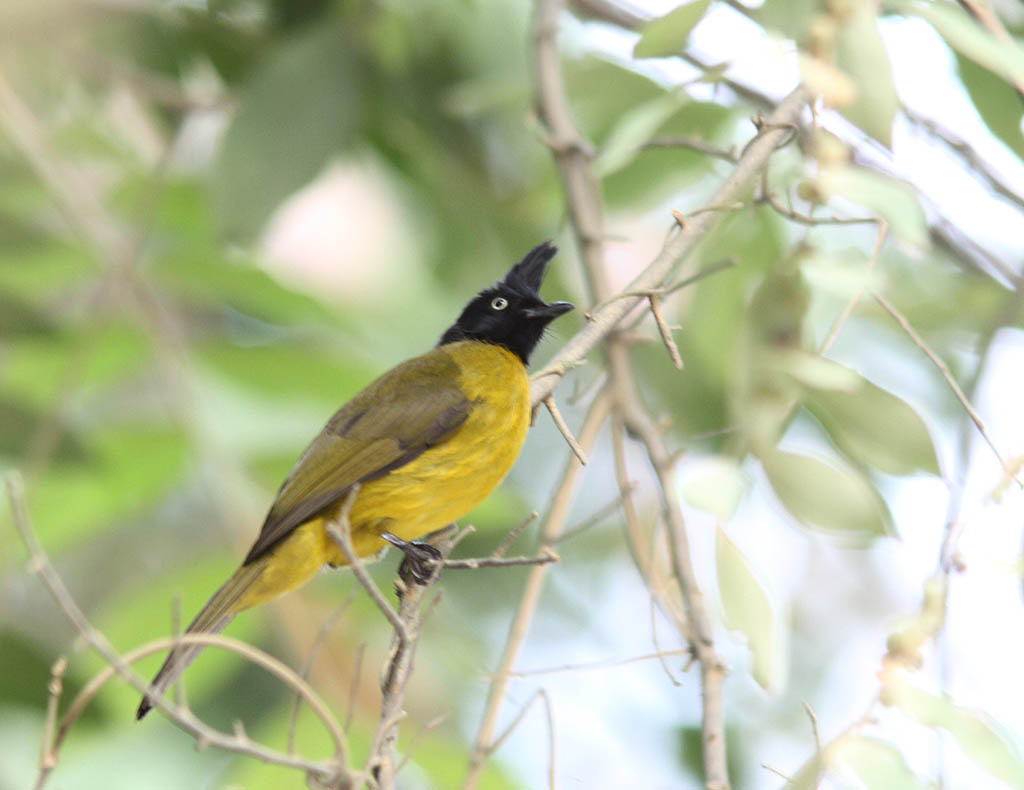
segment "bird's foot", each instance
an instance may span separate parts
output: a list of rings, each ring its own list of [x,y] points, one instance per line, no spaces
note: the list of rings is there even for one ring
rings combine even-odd
[[[427,585],[431,580],[438,562],[443,558],[441,551],[431,544],[418,541],[406,541],[401,539],[389,532],[381,532],[380,537],[403,552],[404,558],[399,568],[399,574],[404,579],[412,579],[416,584]]]

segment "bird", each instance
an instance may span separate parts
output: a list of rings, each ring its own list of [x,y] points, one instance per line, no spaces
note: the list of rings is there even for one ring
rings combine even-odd
[[[239,612],[272,600],[303,585],[325,566],[345,566],[347,558],[328,533],[328,525],[346,506],[353,552],[361,558],[376,554],[390,543],[412,554],[420,545],[413,540],[460,519],[485,499],[509,473],[524,444],[531,417],[527,364],[550,322],[574,308],[568,301],[545,302],[539,292],[544,275],[558,248],[546,241],[533,248],[500,280],[471,299],[434,348],[387,371],[342,406],[307,447],[279,489],[257,537],[238,569],[214,594],[187,628],[186,633],[219,633]],[[201,645],[180,645],[172,649],[144,695],[135,715],[139,721],[202,650]]]

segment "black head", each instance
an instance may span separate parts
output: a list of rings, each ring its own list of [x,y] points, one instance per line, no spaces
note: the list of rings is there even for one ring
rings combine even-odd
[[[569,302],[546,303],[538,294],[547,265],[558,249],[548,242],[544,242],[529,252],[501,281],[477,295],[464,309],[456,323],[445,332],[438,345],[463,340],[475,340],[500,345],[517,354],[525,365],[549,322],[575,307]]]

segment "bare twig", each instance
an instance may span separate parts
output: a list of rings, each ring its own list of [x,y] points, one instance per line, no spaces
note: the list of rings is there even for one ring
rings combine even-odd
[[[214,646],[232,651],[273,674],[302,695],[316,715],[323,721],[335,745],[335,759],[321,763],[313,762],[292,754],[274,750],[236,733],[230,736],[210,727],[196,718],[190,709],[169,705],[162,699],[154,701],[170,720],[201,743],[289,767],[299,768],[310,774],[329,779],[336,776],[345,763],[346,741],[340,727],[316,692],[289,667],[251,645],[220,634],[188,633],[179,636],[159,639],[132,650],[120,658],[122,668],[109,664],[86,684],[72,703],[62,719],[54,746],[55,751],[60,747],[74,723],[105,684],[118,674],[128,680],[141,677],[125,668],[151,655],[184,645]]]
[[[606,669],[629,665],[669,657],[690,655],[689,647],[674,650],[662,651],[621,659],[611,659],[587,663],[569,664],[560,666],[516,671],[509,673],[509,677],[520,679],[540,675]],[[492,674],[486,677],[494,677]]]
[[[701,668],[705,783],[710,790],[728,788],[722,691],[725,668],[715,652],[712,633],[692,564],[686,532],[671,473],[673,457],[665,445],[661,430],[643,407],[632,374],[627,348],[612,335],[607,343],[610,380],[616,412],[624,424],[644,445],[659,482],[673,573],[680,587],[692,648]],[[603,209],[588,147],[571,120],[562,80],[554,33],[561,5],[555,0],[540,0],[536,8],[536,64],[539,113],[553,138],[561,142],[554,152],[563,180],[572,221],[590,287],[599,301],[610,297],[600,241],[605,237]],[[745,146],[734,171],[706,204],[710,207],[730,207],[737,203],[775,150],[792,139],[798,119],[812,95],[802,85],[783,100],[770,117],[757,119],[758,134]],[[663,287],[678,262],[718,220],[719,210],[690,213],[653,262],[625,290],[641,291]],[[577,348],[604,337],[636,304],[639,299],[617,299],[591,315],[592,319],[555,359],[555,363],[570,363]],[[550,377],[535,381],[534,398],[543,398],[556,382]]]
[[[539,699],[543,702],[545,708],[549,739],[549,788],[553,789],[555,785],[555,763],[556,759],[555,740],[555,732],[552,708],[549,696],[544,688],[536,690],[521,708],[519,712],[509,724],[494,740],[488,749],[488,754],[497,751],[506,740],[516,729],[535,702]]]
[[[538,565],[532,568],[508,633],[506,644],[490,687],[481,723],[476,736],[464,787],[469,790],[478,786],[486,758],[493,752],[493,738],[512,669],[530,627],[546,577],[548,565]],[[549,549],[562,532],[583,466],[573,454],[567,462],[540,535],[539,554]],[[592,446],[609,412],[609,399],[602,394],[598,396],[588,413],[581,428],[579,440],[585,451]]]
[[[384,597],[380,590],[370,577],[363,564],[362,560],[356,553],[352,543],[349,517],[360,487],[356,482],[347,494],[337,515],[325,521],[325,528],[328,534],[345,556],[349,566],[359,582],[395,630],[406,638],[405,625],[396,611]]]
[[[355,598],[351,592],[346,598],[331,614],[319,628],[308,656],[299,675],[303,680],[308,681],[314,662],[328,635]],[[287,741],[289,754],[294,754],[295,739],[302,697],[296,693],[289,719],[288,737]]]
[[[509,532],[492,554],[492,558],[501,558],[509,548],[528,526],[534,522],[539,516],[538,511],[532,511],[528,516]]]
[[[178,708],[161,697],[152,700],[170,721],[202,743],[281,765],[300,769],[324,783],[337,782],[340,777],[356,777],[348,768],[346,742],[338,724],[318,696],[294,671],[256,648],[220,635],[202,634],[185,634],[161,640],[138,649],[123,657],[115,651],[103,634],[95,629],[78,606],[40,544],[28,516],[21,477],[12,472],[7,479],[7,493],[14,522],[29,553],[33,571],[38,574],[61,610],[84,640],[102,655],[108,666],[83,688],[64,716],[51,750],[53,759],[47,763],[49,770],[41,772],[36,788],[43,788],[56,762],[57,752],[73,723],[104,684],[117,674],[144,695],[148,691],[148,682],[131,669],[131,664],[148,655],[184,644],[218,645],[234,651],[274,674],[291,688],[301,693],[321,720],[334,741],[336,754],[329,762],[317,763],[277,751],[249,739],[223,733],[198,720],[188,708]]]
[[[489,557],[458,559],[446,559],[439,564],[445,569],[467,569],[474,570],[482,568],[543,565],[560,561],[560,556],[549,547],[544,547],[538,555],[534,556],[508,557]]]
[[[893,317],[915,345],[922,350],[939,370],[956,397],[972,420],[980,433],[995,455],[1005,473],[1012,475],[1008,464],[992,440],[981,418],[968,399],[953,376],[947,365],[913,328],[905,316],[879,293],[873,292],[873,296],[880,306]]]
[[[619,323],[645,297],[617,299],[591,312],[591,319],[531,382],[531,397],[535,405],[555,389],[561,377],[584,358],[600,342],[617,327]],[[662,288],[678,263],[717,222],[719,212],[708,212],[692,216],[678,234],[671,239],[645,270],[623,289],[645,293]],[[790,130],[777,124],[771,128],[759,133],[747,147],[736,168],[709,200],[710,205],[732,205],[743,195],[779,142],[784,141]],[[810,91],[801,86],[784,99],[769,119],[780,122],[796,119],[811,97]],[[585,180],[573,176],[571,183],[580,183],[580,188],[585,187]],[[594,236],[594,230],[583,233],[587,240]],[[550,62],[550,56],[544,62]]]
[[[819,355],[825,355],[834,343],[842,329],[856,309],[863,295],[863,288],[853,294],[845,307],[834,323],[819,349]],[[888,225],[883,219],[877,218],[878,232],[873,250],[867,264],[867,276],[869,277],[875,268],[888,231]]]
[[[767,202],[774,211],[784,217],[797,223],[810,226],[825,225],[847,225],[875,223],[879,220],[875,217],[841,217],[835,214],[824,216],[816,216],[801,213],[792,208],[783,205],[774,191],[764,186],[755,202]]]
[[[663,671],[670,681],[672,685],[678,687],[682,685],[682,681],[676,678],[668,664],[666,651],[661,646],[657,628],[657,613],[658,609],[656,597],[652,589],[650,596],[650,602],[649,609],[651,636],[659,662]],[[694,651],[690,648],[686,652],[692,656]],[[656,543],[652,539],[652,551]]]
[[[803,704],[804,709],[807,714],[810,721],[814,738],[817,753],[821,756],[822,748],[822,744],[818,719],[812,708],[808,702],[804,701]]]
[[[663,341],[669,353],[671,359],[675,367],[679,370],[683,370],[683,362],[678,348],[672,335],[672,329],[665,319],[661,309],[661,305],[659,297],[654,293],[649,296],[650,309],[658,328]]]
[[[348,707],[344,724],[343,729],[346,734],[349,732],[354,718],[356,704],[356,700],[362,668],[363,662],[365,655],[367,643],[365,641],[359,643],[356,648],[353,664],[352,681],[350,685]]]
[[[412,583],[410,575],[401,577],[396,585],[399,598],[398,616],[403,624],[402,630],[395,629],[389,656],[381,678],[382,695],[380,721],[372,743],[367,765],[368,771],[376,780],[381,790],[391,790],[395,783],[398,725],[405,715],[403,708],[405,691],[413,671],[415,656],[425,620],[440,597],[440,592],[433,597],[426,612],[421,612],[429,584],[436,580],[442,568],[435,566],[427,583]],[[442,530],[434,534],[442,557],[446,557],[454,545],[454,530]]]
[[[991,190],[1024,211],[1024,196],[1007,183],[999,169],[993,166],[977,153],[976,149],[957,133],[933,118],[927,117],[902,104],[901,110],[908,120],[942,143],[962,159],[971,170],[987,183]]]
[[[583,465],[586,465],[587,461],[586,455],[573,435],[561,414],[552,395],[549,395],[542,400],[550,413],[556,426],[568,444],[570,448]]]
[[[733,163],[737,161],[738,155],[735,148],[726,149],[709,143],[698,137],[692,136],[655,137],[644,143],[643,148],[685,148]]]
[[[67,657],[61,656],[54,663],[51,670],[51,677],[48,687],[48,701],[40,757],[40,763],[39,788],[45,778],[56,767],[57,761],[55,738],[56,724],[60,701],[63,690],[63,678],[68,666]]]
[[[420,727],[410,740],[409,744],[401,760],[395,770],[396,774],[400,772],[405,765],[410,761],[427,733],[439,726],[449,717],[449,713],[444,713],[435,717],[424,724]]]
[[[565,530],[559,537],[556,542],[560,543],[569,540],[574,537],[598,524],[620,509],[622,505],[623,494],[619,493],[614,499],[598,509],[591,515],[582,520],[581,522]],[[631,493],[634,487],[628,485],[628,493]]]

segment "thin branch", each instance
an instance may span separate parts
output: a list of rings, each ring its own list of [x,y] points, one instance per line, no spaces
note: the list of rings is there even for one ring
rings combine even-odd
[[[343,731],[347,734],[351,727],[354,717],[357,692],[367,643],[365,641],[359,643],[356,648],[353,666],[353,673],[352,682],[350,688],[349,702],[345,720],[343,727]]]
[[[804,701],[803,704],[804,709],[807,714],[810,721],[814,738],[817,753],[820,756],[822,752],[822,743],[818,719],[812,708],[808,702]]]
[[[493,738],[514,663],[524,642],[537,607],[548,569],[548,565],[537,565],[531,569],[516,612],[511,623],[503,652],[490,686],[483,716],[476,736],[464,787],[469,790],[478,786],[486,759],[493,752]],[[541,532],[539,552],[549,549],[562,533],[583,467],[576,456],[572,454],[568,459]],[[610,400],[601,393],[592,405],[581,428],[579,442],[586,452],[593,444],[610,410]]]
[[[776,125],[759,133],[747,147],[735,169],[709,200],[711,205],[731,205],[742,197],[778,144],[789,135],[789,130],[780,124],[796,120],[813,95],[801,85],[781,102],[769,119]],[[592,312],[590,320],[531,382],[531,397],[535,405],[554,390],[563,375],[582,361],[597,344],[601,342],[644,297],[638,296],[613,301]],[[656,257],[624,290],[646,293],[661,288],[675,269],[677,264],[717,224],[718,212],[707,212],[692,217],[675,237],[671,239]],[[588,231],[584,235],[589,239],[595,231]]]
[[[834,323],[819,349],[819,355],[825,355],[834,343],[842,329],[853,314],[859,304],[864,292],[864,288],[856,290]],[[868,261],[866,274],[869,279],[875,268],[888,231],[888,225],[883,219],[877,218],[878,232],[873,250]]]
[[[415,656],[422,632],[422,626],[440,597],[440,592],[430,601],[425,612],[421,612],[429,585],[437,579],[441,569],[435,566],[426,583],[412,582],[412,573],[404,574],[405,564],[400,567],[400,578],[396,585],[399,600],[398,615],[403,625],[402,629],[395,629],[389,657],[381,677],[381,708],[380,721],[372,743],[366,767],[382,790],[392,790],[397,770],[396,764],[398,725],[406,715],[403,709],[405,691],[413,672]],[[453,529],[443,529],[432,534],[442,558],[446,558],[454,546],[456,535]]]
[[[63,678],[68,666],[67,657],[61,656],[54,663],[51,670],[51,677],[48,687],[48,699],[39,764],[40,770],[38,787],[42,787],[43,780],[57,766],[57,759],[55,737],[56,725],[60,700],[63,690]]]
[[[370,577],[364,566],[361,558],[356,554],[351,537],[351,526],[349,517],[360,487],[356,482],[347,494],[337,515],[325,521],[325,528],[328,534],[345,556],[349,566],[356,578],[395,630],[407,639],[408,635],[405,630],[405,625],[396,611],[384,597],[380,590]]]
[[[557,540],[558,544],[564,542],[573,538],[605,520],[622,507],[623,494],[619,493],[614,499],[598,509],[591,515],[582,520],[579,524],[567,529],[561,534]],[[628,493],[632,493],[634,486],[628,486]]]
[[[682,681],[676,678],[672,672],[667,660],[666,653],[661,646],[657,628],[657,598],[651,589],[649,611],[651,635],[652,641],[661,666],[663,671],[673,686],[679,687],[682,685]],[[693,650],[690,648],[685,651],[693,657]],[[655,544],[652,539],[652,550]]]
[[[304,681],[308,681],[314,662],[328,635],[354,599],[354,593],[350,592],[346,598],[331,614],[319,628],[308,656],[300,672],[300,676]],[[289,754],[294,754],[295,739],[302,697],[296,693],[290,715],[287,741]]]
[[[314,712],[324,723],[335,744],[335,758],[327,762],[313,762],[292,754],[278,751],[236,734],[230,736],[203,723],[188,709],[167,704],[163,699],[154,701],[173,723],[194,737],[198,743],[212,746],[288,767],[299,768],[328,782],[337,777],[340,768],[349,776],[358,776],[345,769],[346,741],[340,727],[316,692],[289,667],[251,645],[220,634],[200,633],[187,633],[176,637],[165,637],[143,645],[119,657],[122,667],[108,664],[83,687],[63,717],[54,745],[54,753],[62,745],[72,726],[107,682],[119,675],[128,680],[136,677],[143,686],[140,676],[126,668],[151,655],[184,645],[214,646],[232,651],[273,674],[302,695]]]
[[[543,399],[544,406],[546,406],[556,426],[566,441],[570,448],[584,466],[587,462],[587,458],[585,453],[578,442],[573,435],[561,414],[552,395],[549,395]]]
[[[988,445],[992,450],[1005,473],[1012,475],[1010,468],[991,438],[980,416],[974,408],[956,381],[945,362],[939,357],[913,328],[905,316],[878,292],[873,292],[873,296],[880,306],[893,317],[915,345],[923,351],[938,369]]]
[[[653,138],[644,143],[642,147],[649,149],[674,148],[683,148],[688,149],[730,162],[735,164],[739,156],[733,146],[727,149],[711,144],[696,136],[673,136]]]
[[[39,542],[28,515],[21,478],[14,472],[7,477],[7,493],[14,523],[29,553],[32,569],[41,579],[60,609],[83,639],[104,658],[108,666],[83,688],[63,718],[52,748],[53,759],[50,769],[55,765],[57,752],[71,726],[104,684],[117,674],[142,694],[147,692],[149,683],[131,669],[131,664],[145,656],[184,644],[218,645],[234,651],[274,674],[291,688],[301,693],[321,720],[335,744],[335,759],[325,763],[316,763],[276,751],[250,740],[224,734],[199,720],[186,708],[178,708],[161,697],[152,700],[170,721],[202,743],[281,765],[300,769],[326,782],[336,782],[339,777],[356,777],[347,767],[347,748],[343,733],[318,695],[292,670],[277,660],[249,645],[220,635],[204,634],[186,634],[160,640],[133,651],[123,657],[112,647],[104,635],[91,624],[76,603]],[[48,772],[41,772],[37,785],[40,789],[46,784]]]
[[[902,104],[901,109],[904,116],[913,124],[921,128],[934,138],[940,141],[963,160],[967,167],[985,181],[994,192],[1013,204],[1019,209],[1024,209],[1024,196],[1004,181],[1001,172],[978,154],[975,148],[958,134],[935,119],[923,115]]]
[[[662,651],[621,659],[610,659],[586,663],[570,664],[559,666],[509,672],[510,677],[520,679],[535,676],[558,673],[597,670],[612,668],[669,657],[689,655],[691,651],[687,648],[681,648],[673,650]],[[485,677],[494,677],[492,674]]]
[[[509,532],[499,545],[493,552],[492,557],[499,558],[503,557],[505,553],[526,528],[536,520],[539,516],[538,511],[532,511],[528,516]]]
[[[645,411],[633,377],[627,347],[610,336],[607,343],[608,364],[616,414],[644,446],[659,482],[673,573],[679,584],[693,651],[701,666],[703,750],[706,788],[723,790],[729,786],[726,752],[722,690],[725,668],[715,651],[711,628],[693,567],[685,526],[672,477],[672,457],[655,422]],[[571,219],[591,290],[599,301],[611,296],[600,243],[605,236],[602,201],[587,144],[573,124],[562,79],[555,35],[561,5],[557,0],[539,0],[536,7],[536,72],[539,113],[553,138],[561,142],[554,153],[563,179]],[[757,118],[757,134],[744,148],[735,169],[707,203],[709,207],[731,206],[740,201],[773,152],[793,139],[798,119],[812,96],[809,90],[800,85],[766,118]],[[627,286],[626,290],[639,291],[663,287],[681,258],[717,223],[721,212],[707,211],[686,216],[678,232],[643,273]],[[637,303],[639,299],[618,299],[592,314],[592,319],[553,361],[557,364],[571,363],[576,347],[605,337]],[[551,376],[535,381],[534,397],[545,398],[544,387],[553,387],[556,383]]]
[[[766,202],[777,213],[790,220],[807,226],[830,225],[872,224],[878,222],[877,217],[841,217],[837,215],[817,216],[801,213],[792,208],[787,207],[782,204],[774,190],[764,187],[755,202],[759,203]]]
[[[491,557],[456,559],[446,559],[440,563],[442,568],[455,570],[464,569],[475,570],[481,568],[544,565],[561,561],[559,555],[549,547],[544,547],[539,555],[503,558],[503,557]]]
[[[672,329],[667,323],[661,310],[661,305],[659,297],[652,293],[649,297],[650,309],[658,328],[660,334],[672,361],[677,370],[682,370],[684,366],[679,350],[672,335]]]
[[[406,764],[408,764],[420,746],[427,733],[439,726],[449,717],[449,713],[443,713],[422,725],[412,737],[401,760],[396,768],[396,774],[400,772]]]

